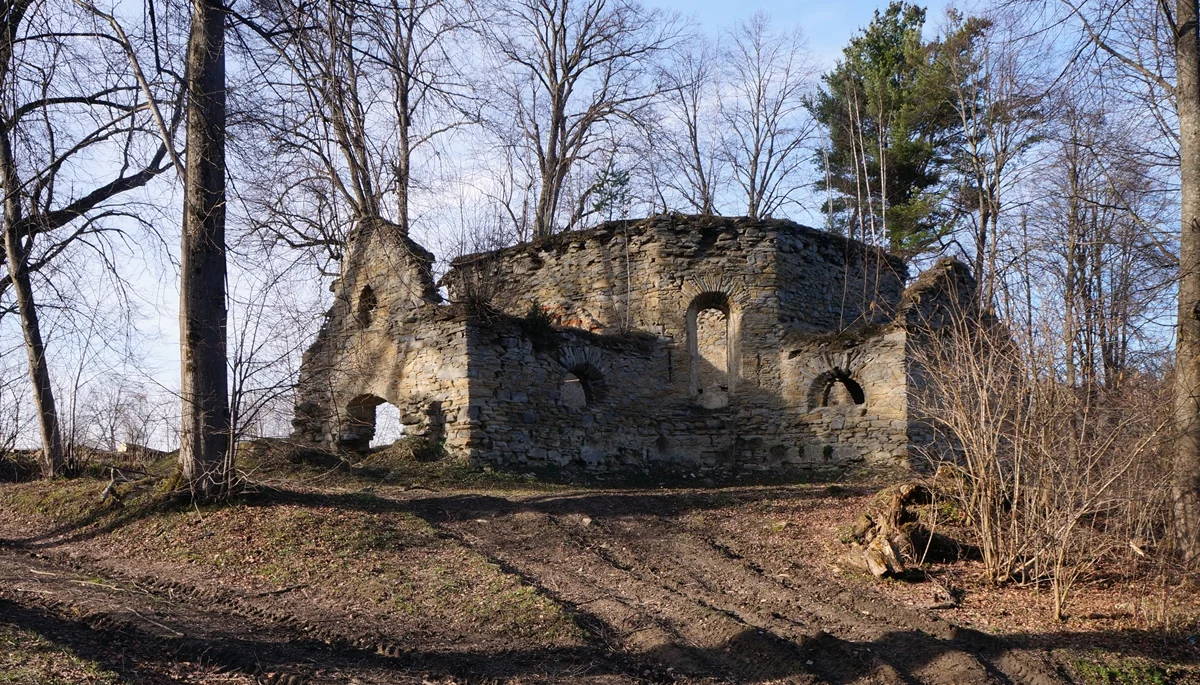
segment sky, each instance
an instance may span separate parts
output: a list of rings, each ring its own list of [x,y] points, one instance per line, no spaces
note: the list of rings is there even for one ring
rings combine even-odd
[[[852,35],[869,23],[875,10],[886,8],[887,0],[801,0],[766,2],[736,2],[732,0],[657,0],[646,4],[677,12],[686,17],[690,17],[709,34],[715,34],[759,11],[765,12],[777,26],[799,26],[807,38],[810,50],[823,68],[831,67]],[[945,0],[918,3],[927,8],[927,27],[936,26],[949,2]]]
[[[870,22],[875,10],[885,8],[888,0],[840,0],[836,2],[805,0],[785,2],[734,2],[730,0],[643,0],[645,4],[676,12],[692,21],[707,34],[716,37],[723,31],[762,10],[779,29],[800,28],[818,68],[824,72],[832,67],[850,38]],[[177,284],[173,268],[153,268],[149,264],[143,274],[130,274],[145,304],[142,312],[145,317],[137,326],[148,339],[136,365],[149,383],[166,389],[178,387],[179,362],[178,357]],[[939,23],[948,0],[934,0],[927,4],[927,34]],[[807,217],[795,217],[802,221]]]

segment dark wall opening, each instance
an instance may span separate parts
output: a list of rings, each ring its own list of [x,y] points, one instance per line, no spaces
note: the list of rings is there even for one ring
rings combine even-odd
[[[378,299],[370,285],[366,285],[362,290],[359,296],[355,312],[355,317],[359,325],[363,327],[367,327],[372,323],[378,304]]]

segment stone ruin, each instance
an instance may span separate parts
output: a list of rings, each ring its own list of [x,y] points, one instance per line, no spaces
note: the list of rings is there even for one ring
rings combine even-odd
[[[511,469],[578,468],[595,471],[674,469],[835,471],[844,469],[909,467],[929,430],[913,416],[914,322],[973,298],[974,282],[963,264],[944,259],[907,289],[905,264],[872,246],[782,220],[664,215],[636,221],[620,221],[455,260],[438,286],[431,273],[435,257],[392,225],[379,221],[360,223],[349,242],[341,278],[332,285],[336,297],[316,340],[304,356],[292,437],[330,449],[364,451],[374,436],[377,407],[386,402],[398,407],[405,434],[423,437],[447,455]]]

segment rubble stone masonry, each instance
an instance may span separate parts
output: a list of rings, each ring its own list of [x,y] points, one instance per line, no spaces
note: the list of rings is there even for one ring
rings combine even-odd
[[[433,256],[384,221],[363,223],[352,236],[332,307],[318,337],[304,356],[294,437],[330,448],[362,450],[371,442],[377,405],[388,402],[399,408],[406,431],[438,442],[450,456],[520,469],[543,467],[652,471],[659,468],[832,471],[858,467],[909,467],[913,442],[924,435],[911,418],[909,327],[918,315],[925,320],[974,291],[969,273],[959,264],[943,260],[906,292],[905,264],[867,245],[785,221],[664,215],[637,221],[624,221],[455,260],[442,282],[449,300],[440,297],[432,277]]]

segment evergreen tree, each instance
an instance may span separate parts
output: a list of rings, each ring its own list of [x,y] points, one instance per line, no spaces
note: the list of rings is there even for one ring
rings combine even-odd
[[[827,145],[816,160],[828,183],[829,201],[823,209],[829,214],[831,228],[848,236],[887,246],[892,253],[908,258],[920,253],[948,229],[952,220],[941,202],[946,192],[941,179],[951,163],[950,152],[960,132],[950,84],[950,72],[941,56],[940,43],[923,41],[921,33],[925,20],[925,9],[896,0],[881,14],[878,10],[869,26],[851,40],[834,69],[822,77],[823,85],[812,104],[813,115],[828,131]]]

